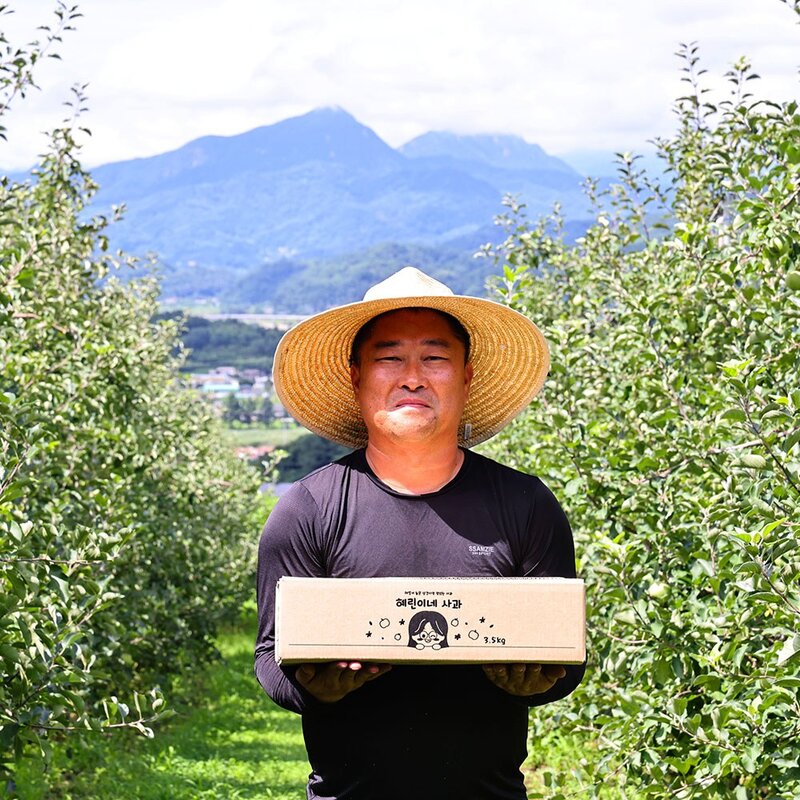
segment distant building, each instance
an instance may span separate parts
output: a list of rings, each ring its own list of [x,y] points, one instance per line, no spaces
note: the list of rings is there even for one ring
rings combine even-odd
[[[240,385],[238,380],[219,375],[203,376],[206,378],[198,387],[201,392],[215,396],[221,396],[238,393],[240,390]]]
[[[213,369],[206,373],[192,373],[189,379],[191,387],[214,398],[220,398],[233,394],[242,399],[257,399],[270,396],[272,389],[271,375],[259,369],[247,369],[240,371],[235,367],[229,366],[221,366]]]
[[[235,449],[235,453],[240,459],[250,461],[263,457],[274,451],[275,446],[270,444],[264,444],[266,445],[246,446],[240,446]]]
[[[241,370],[238,374],[243,379],[252,381],[254,383],[261,381],[266,381],[268,377],[264,371],[260,369],[250,368]]]

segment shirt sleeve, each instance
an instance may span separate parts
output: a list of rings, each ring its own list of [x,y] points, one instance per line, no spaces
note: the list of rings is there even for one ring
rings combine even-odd
[[[298,683],[294,676],[296,666],[280,666],[275,662],[275,590],[277,582],[283,576],[324,577],[324,565],[316,539],[319,529],[316,503],[306,488],[295,483],[279,500],[265,524],[259,543],[256,588],[258,615],[258,630],[255,649],[255,673],[259,682],[269,696],[279,705],[298,714],[312,706],[316,707],[320,703]]]
[[[523,558],[521,575],[528,577],[555,577],[576,578],[576,571],[574,543],[570,524],[564,511],[555,496],[545,484],[536,478],[538,484],[528,528],[528,538],[529,546]],[[567,673],[548,692],[526,698],[530,706],[540,706],[568,696],[582,681],[586,666],[585,662],[579,665],[563,665]]]

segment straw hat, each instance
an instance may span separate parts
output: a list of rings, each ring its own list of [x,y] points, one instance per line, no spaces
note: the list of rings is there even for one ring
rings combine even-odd
[[[302,425],[321,436],[354,449],[367,445],[367,431],[354,398],[349,371],[349,359],[352,342],[359,329],[372,318],[384,312],[407,307],[421,307],[441,310],[454,316],[463,324],[471,339],[470,358],[475,372],[459,429],[459,444],[470,447],[492,437],[525,408],[541,388],[549,368],[549,350],[544,336],[527,317],[501,304],[480,298],[456,295],[445,285],[413,267],[405,267],[368,290],[362,301],[334,308],[306,319],[287,332],[280,341],[274,357],[273,380],[277,394],[287,411]]]

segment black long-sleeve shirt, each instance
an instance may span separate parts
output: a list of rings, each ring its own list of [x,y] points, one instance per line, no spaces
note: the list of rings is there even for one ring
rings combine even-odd
[[[274,661],[274,609],[276,580],[285,575],[317,577],[487,577],[496,576],[575,577],[574,548],[568,520],[554,496],[538,478],[510,469],[468,450],[458,476],[437,492],[416,496],[399,494],[378,480],[368,466],[363,449],[310,474],[289,489],[270,515],[260,541],[257,587],[259,622],[255,669],[260,684],[277,703],[302,715],[304,737],[312,770],[307,797],[316,800],[521,800],[526,797],[520,767],[527,754],[527,708],[567,696],[582,680],[584,666],[566,666],[567,674],[545,693],[525,698],[512,696],[490,683],[479,666],[394,666],[391,671],[330,705],[315,700],[294,678],[294,667],[280,667]]]

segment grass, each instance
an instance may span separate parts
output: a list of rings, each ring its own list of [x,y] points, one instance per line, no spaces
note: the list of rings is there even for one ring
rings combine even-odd
[[[592,743],[578,737],[555,732],[547,736],[545,740],[531,743],[529,757],[523,770],[530,798],[542,798],[563,797],[572,800],[588,800],[592,798],[599,800],[635,800],[639,796],[625,789],[623,776],[615,776],[596,786],[591,779],[591,765],[599,760],[597,749]]]
[[[157,729],[153,741],[135,734],[97,741],[79,750],[57,746],[50,775],[44,776],[38,763],[27,762],[19,778],[16,798],[20,800],[140,800],[236,800],[272,798],[276,800],[298,800],[305,797],[304,787],[309,770],[302,738],[299,717],[274,705],[259,687],[253,674],[252,655],[254,636],[250,631],[229,633],[219,641],[224,660],[208,668],[201,680],[193,681],[191,702],[186,698],[175,707],[176,715]]]
[[[217,800],[265,800],[300,800],[305,797],[305,785],[309,770],[298,716],[275,706],[257,685],[252,668],[253,630],[239,630],[226,633],[218,642],[223,659],[204,670],[202,674],[178,686],[173,702],[174,716],[155,727],[156,738],[149,740],[132,732],[77,745],[69,740],[56,745],[49,773],[44,774],[40,760],[26,759],[19,773],[16,800]],[[595,748],[582,741],[553,734],[531,745],[531,756],[524,769],[530,797],[562,796],[550,786],[552,775],[561,775],[563,796],[575,798],[635,799],[615,781],[595,790],[586,779],[586,763],[599,757]]]
[[[270,428],[260,427],[226,428],[224,435],[225,442],[233,447],[248,446],[254,446],[269,444],[279,447],[283,447],[307,432],[303,427],[297,426],[291,428]]]

